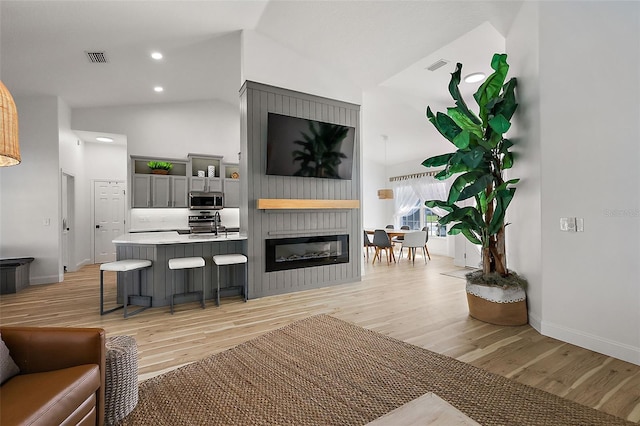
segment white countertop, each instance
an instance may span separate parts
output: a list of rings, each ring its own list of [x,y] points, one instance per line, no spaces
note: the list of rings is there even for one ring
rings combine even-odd
[[[217,235],[210,233],[184,234],[179,234],[175,231],[165,231],[163,232],[150,232],[128,233],[119,236],[112,241],[114,244],[127,245],[139,244],[144,245],[182,244],[204,242],[215,242],[245,240],[248,237],[237,232],[230,232],[226,235],[223,231]]]

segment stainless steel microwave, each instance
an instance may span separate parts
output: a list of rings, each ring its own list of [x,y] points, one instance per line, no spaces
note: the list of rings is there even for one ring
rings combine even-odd
[[[201,192],[191,191],[189,194],[189,209],[194,210],[218,210],[223,208],[223,192]]]

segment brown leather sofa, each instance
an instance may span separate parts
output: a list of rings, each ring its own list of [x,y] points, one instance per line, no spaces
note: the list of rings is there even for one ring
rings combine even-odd
[[[105,356],[105,331],[100,328],[16,327],[0,327],[0,333],[13,359],[20,369],[20,373],[7,381],[0,388],[0,426],[19,425],[103,425],[104,414]]]

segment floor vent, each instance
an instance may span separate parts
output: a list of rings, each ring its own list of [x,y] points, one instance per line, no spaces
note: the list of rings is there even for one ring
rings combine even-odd
[[[85,51],[85,53],[87,57],[91,63],[108,63],[105,52],[93,52]]]
[[[442,67],[448,63],[450,61],[448,61],[444,59],[440,59],[426,68],[427,69],[431,71],[434,71]]]

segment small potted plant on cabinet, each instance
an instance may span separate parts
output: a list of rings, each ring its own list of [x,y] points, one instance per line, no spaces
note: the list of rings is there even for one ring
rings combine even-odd
[[[147,164],[153,174],[168,174],[173,167],[173,165],[171,162],[159,161],[149,161]]]
[[[479,107],[478,116],[469,110],[458,88],[461,77],[462,64],[458,63],[449,83],[449,91],[456,104],[444,113],[434,113],[427,107],[427,117],[440,133],[455,146],[455,151],[426,159],[422,164],[427,167],[445,167],[434,177],[441,180],[457,175],[452,183],[447,200],[429,200],[425,206],[442,208],[449,213],[439,219],[440,225],[450,225],[449,235],[463,234],[469,241],[482,246],[482,270],[467,274],[467,297],[471,316],[490,323],[502,325],[521,325],[527,323],[525,280],[512,271],[508,270],[505,249],[505,214],[515,192],[514,186],[519,179],[505,180],[504,171],[513,165],[512,142],[504,137],[511,125],[510,121],[517,108],[515,95],[516,79],[512,78],[505,83],[508,67],[506,54],[495,54],[490,65],[494,71],[473,95]],[[461,207],[456,203],[470,199],[474,200],[475,204]]]

